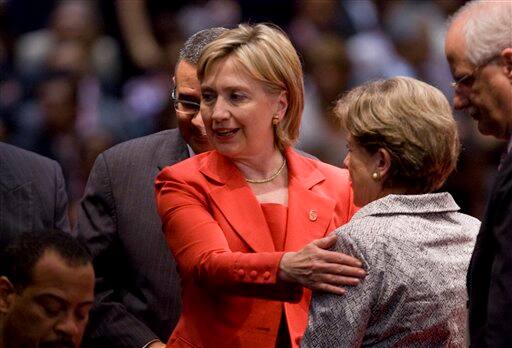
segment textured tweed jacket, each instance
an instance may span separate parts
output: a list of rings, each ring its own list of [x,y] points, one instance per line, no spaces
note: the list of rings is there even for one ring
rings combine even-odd
[[[448,192],[422,195],[390,195],[370,203],[357,212],[350,222],[335,231],[339,237],[335,250],[351,254],[361,260],[368,274],[361,284],[348,290],[346,295],[341,296],[319,293],[314,294],[310,309],[309,325],[302,343],[303,347],[407,346],[422,347],[436,347],[440,346],[463,347],[466,327],[466,301],[465,276],[480,223],[477,219],[457,212],[459,208]]]

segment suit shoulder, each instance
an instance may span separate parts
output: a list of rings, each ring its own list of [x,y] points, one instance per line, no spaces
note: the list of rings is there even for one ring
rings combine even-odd
[[[481,225],[481,221],[478,219],[472,216],[462,213],[459,212],[455,213],[459,220],[462,226],[471,234],[476,236],[477,235]]]
[[[341,168],[321,161],[315,158],[301,156],[304,161],[309,163],[313,166],[319,170],[329,179],[334,177],[339,179],[340,178],[348,180],[349,178],[349,174],[347,169]]]
[[[178,129],[169,129],[142,137],[137,138],[126,141],[118,144],[104,151],[103,154],[108,157],[115,157],[125,153],[130,153],[134,154],[140,153],[141,150],[145,152],[149,152],[161,146],[163,142],[172,141],[177,142],[180,137]]]
[[[178,177],[183,178],[191,177],[196,178],[198,171],[202,164],[203,159],[209,156],[210,152],[201,153],[171,165],[164,167],[161,173],[165,173],[174,177]]]
[[[52,168],[52,170],[56,167],[60,168],[60,165],[56,161],[33,152],[8,144],[0,142],[0,156],[4,162],[17,167],[25,167],[30,168],[30,172],[37,172],[37,170],[43,170]],[[33,168],[36,166],[38,168]]]

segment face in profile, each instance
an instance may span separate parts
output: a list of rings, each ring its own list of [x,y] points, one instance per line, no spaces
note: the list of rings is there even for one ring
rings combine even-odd
[[[66,348],[79,348],[85,327],[88,320],[88,313],[93,302],[94,288],[94,272],[91,264],[73,266],[68,264],[60,255],[51,250],[47,250],[33,268],[31,284],[18,291],[12,287],[10,292],[6,292],[6,284],[10,284],[6,278],[2,278],[2,295],[0,312],[2,317],[4,340],[7,344],[6,348],[11,347]]]
[[[467,49],[463,32],[464,18],[453,23],[446,36],[445,51],[452,73],[453,77],[456,82],[453,104],[455,109],[464,111],[471,117],[478,122],[478,128],[481,133],[487,135],[492,135],[498,138],[505,139],[509,138],[512,128],[510,117],[512,113],[512,105],[510,101],[512,97],[512,87],[510,80],[504,72],[503,59],[500,54],[479,65],[472,64],[467,57]]]
[[[376,172],[376,156],[373,156],[349,136],[347,138],[347,154],[343,162],[349,171],[350,179],[354,195],[354,204],[361,207],[379,198],[381,187],[380,183],[373,178],[372,179],[372,174]]]
[[[200,84],[197,78],[197,74],[196,67],[185,61],[181,61],[177,66],[175,78],[176,88],[176,97],[180,100],[178,110],[176,110],[176,114],[178,122],[178,127],[183,138],[190,146],[196,154],[212,149],[207,137],[204,125],[200,113],[199,106],[201,99]]]
[[[274,133],[272,122],[273,115],[283,116],[287,103],[285,93],[275,96],[267,92],[262,83],[253,79],[238,66],[233,58],[227,57],[215,63],[208,75],[204,77],[201,86],[202,96],[201,113],[210,141],[217,151],[228,157],[240,160],[273,154],[275,148]]]

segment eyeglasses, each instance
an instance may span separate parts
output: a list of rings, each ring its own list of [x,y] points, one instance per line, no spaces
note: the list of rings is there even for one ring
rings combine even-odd
[[[185,100],[184,100],[177,98],[176,89],[173,89],[171,93],[171,101],[172,99],[174,105],[174,109],[178,112],[190,117],[194,117],[197,115],[200,110],[200,104],[196,102]]]
[[[463,76],[456,81],[452,82],[451,84],[454,89],[457,90],[463,87],[466,88],[471,88],[473,85],[476,79],[476,74],[480,69],[489,64],[495,60],[500,57],[495,55],[490,58],[486,60],[482,63],[476,66],[472,71],[472,72]]]

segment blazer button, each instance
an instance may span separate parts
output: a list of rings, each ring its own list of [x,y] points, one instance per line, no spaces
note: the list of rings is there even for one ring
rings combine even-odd
[[[316,211],[314,210],[310,210],[309,215],[309,220],[314,222],[315,221],[317,220],[318,216]]]
[[[267,280],[270,278],[270,273],[269,271],[265,271],[263,274],[264,279]]]
[[[244,277],[245,273],[246,272],[242,269],[239,269],[238,272],[238,274],[240,277]]]
[[[258,274],[257,271],[254,270],[250,272],[250,276],[252,279],[256,279]]]

